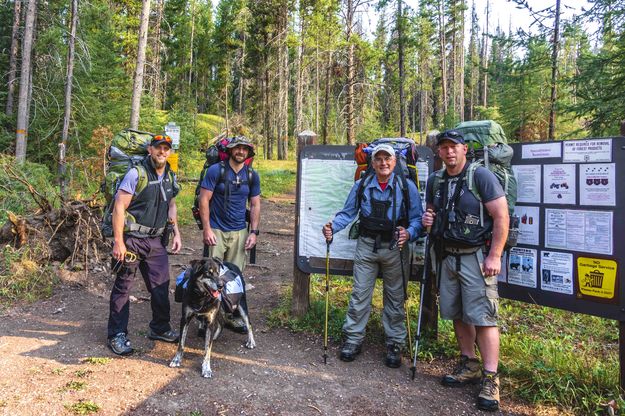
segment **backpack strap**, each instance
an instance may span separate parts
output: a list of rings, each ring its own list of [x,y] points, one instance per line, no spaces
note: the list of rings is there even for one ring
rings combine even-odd
[[[139,164],[134,167],[138,173],[138,181],[136,186],[134,196],[133,194],[132,199],[134,199],[146,188],[149,183],[149,179],[148,174],[144,166]]]
[[[475,184],[475,173],[478,167],[482,166],[485,161],[481,159],[470,163],[467,169],[467,186],[471,192],[476,198],[480,203],[480,225],[484,225],[484,205],[482,201],[482,198]]]

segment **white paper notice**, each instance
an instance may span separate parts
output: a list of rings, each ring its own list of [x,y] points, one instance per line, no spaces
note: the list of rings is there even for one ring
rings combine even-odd
[[[512,247],[509,256],[508,279],[508,283],[521,286],[537,288],[536,267],[537,250],[519,247]]]
[[[541,289],[544,290],[572,295],[573,293],[573,254],[567,253],[548,251],[541,251]]]
[[[580,205],[606,206],[616,206],[615,164],[610,162],[609,164],[584,164],[580,165],[580,178],[579,182],[580,192]]]
[[[541,165],[515,165],[511,166],[517,181],[517,202],[540,203]]]
[[[576,204],[576,165],[572,164],[558,164],[556,165],[543,165],[543,174],[544,178],[543,187],[544,203],[559,204]]]
[[[518,243],[528,245],[539,245],[539,236],[540,224],[539,207],[533,206],[521,206],[517,205],[515,208],[515,213],[519,218],[519,230]]]
[[[548,158],[560,158],[562,154],[561,142],[553,142],[549,143],[526,144],[522,145],[522,159]]]
[[[613,255],[613,213],[604,211],[590,211],[545,209],[545,247],[551,248],[572,250],[582,252]]]
[[[507,262],[507,252],[504,252],[501,259],[501,265],[500,272],[497,277],[498,282],[506,282],[507,270],[507,266],[506,268]]]
[[[563,141],[564,150],[563,162],[612,162],[612,139],[606,139]]]

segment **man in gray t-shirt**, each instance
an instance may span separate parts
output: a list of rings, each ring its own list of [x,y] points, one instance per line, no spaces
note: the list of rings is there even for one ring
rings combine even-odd
[[[444,171],[435,172],[428,178],[427,211],[422,218],[422,224],[428,228],[434,226],[431,236],[439,250],[434,250],[440,287],[440,312],[442,318],[453,320],[454,328],[461,355],[459,364],[453,373],[443,377],[442,384],[446,386],[457,386],[481,380],[482,386],[477,399],[478,409],[492,411],[499,409],[499,380],[497,372],[499,357],[499,331],[497,325],[498,300],[497,277],[501,268],[501,258],[507,237],[509,224],[508,207],[504,192],[497,178],[487,168],[479,167],[474,171],[473,180],[481,201],[469,189],[466,176],[469,164],[466,157],[467,149],[463,136],[458,131],[450,130],[439,134],[437,139],[438,153],[445,164]],[[477,357],[474,344],[477,344],[483,361],[483,372]]]

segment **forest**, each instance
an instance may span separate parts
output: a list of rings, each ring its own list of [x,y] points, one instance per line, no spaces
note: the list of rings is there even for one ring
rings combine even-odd
[[[106,140],[122,128],[130,126],[150,131],[160,131],[162,115],[182,126],[182,169],[185,152],[195,151],[210,138],[198,136],[197,114],[213,114],[224,118],[223,128],[241,128],[262,147],[265,159],[288,159],[297,133],[307,129],[315,131],[323,143],[355,144],[383,136],[410,136],[423,143],[427,131],[452,127],[459,121],[489,118],[501,123],[510,141],[532,141],[616,135],[625,113],[625,101],[621,99],[625,83],[625,0],[592,0],[575,15],[564,18],[562,0],[540,2],[540,10],[523,0],[508,0],[508,8],[526,9],[534,20],[530,28],[513,28],[512,23],[493,19],[489,2],[483,10],[466,0],[422,0],[415,2],[380,0],[218,0],[132,0],[114,1],[48,0],[5,0],[0,10],[0,102],[4,107],[0,117],[0,152],[49,166],[55,172],[59,159],[68,166],[68,174],[74,186],[89,176],[90,158],[101,157]]]

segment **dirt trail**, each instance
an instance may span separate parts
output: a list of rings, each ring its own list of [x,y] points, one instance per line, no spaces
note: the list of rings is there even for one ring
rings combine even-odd
[[[113,280],[107,274],[93,275],[62,273],[62,283],[51,298],[33,304],[13,307],[0,313],[0,415],[55,415],[72,414],[70,407],[82,401],[84,410],[87,401],[95,403],[101,415],[379,415],[441,415],[480,414],[473,405],[477,387],[450,390],[442,388],[438,382],[444,368],[452,363],[418,363],[416,380],[412,381],[406,360],[400,370],[384,367],[382,346],[367,345],[355,363],[343,363],[337,357],[338,344],[332,344],[327,366],[322,363],[322,338],[268,327],[265,314],[279,303],[279,296],[292,282],[293,219],[294,205],[283,200],[263,202],[262,234],[259,239],[258,265],[247,268],[248,295],[258,348],[249,351],[243,347],[245,336],[226,330],[215,344],[212,365],[213,379],[203,379],[200,375],[203,343],[195,335],[195,326],[190,330],[186,354],[181,369],[172,369],[167,366],[175,351],[175,345],[151,341],[146,337],[150,308],[143,282],[136,280],[134,294],[137,299],[131,306],[130,337],[137,352],[126,358],[115,357],[105,346],[109,290]],[[183,227],[183,254],[171,257],[172,277],[191,259],[201,256],[200,234],[195,226]],[[503,414],[536,414],[538,410],[512,402],[503,396]],[[177,328],[180,314],[180,305],[172,302],[172,323]]]

